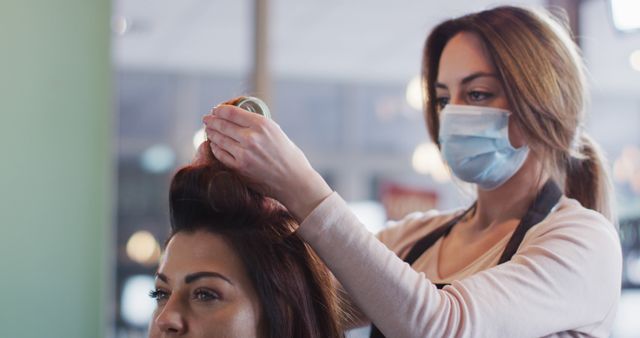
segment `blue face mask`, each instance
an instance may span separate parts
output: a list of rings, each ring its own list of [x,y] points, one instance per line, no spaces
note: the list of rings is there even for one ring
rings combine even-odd
[[[523,165],[530,149],[525,145],[517,149],[510,144],[508,136],[508,120],[510,112],[505,110],[486,107],[454,105],[449,104],[442,110],[439,135],[439,140],[444,158],[455,175],[463,181],[477,184],[481,189],[490,190],[497,188],[514,175]]]

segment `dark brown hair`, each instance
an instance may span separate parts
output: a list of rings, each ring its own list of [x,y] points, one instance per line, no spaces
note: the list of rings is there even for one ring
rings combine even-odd
[[[583,130],[586,101],[586,85],[584,65],[577,46],[573,41],[565,24],[545,11],[509,6],[502,6],[445,21],[435,27],[427,39],[424,48],[422,68],[422,79],[426,122],[432,140],[438,145],[439,121],[435,87],[440,59],[444,48],[451,38],[462,32],[472,32],[479,36],[491,57],[516,122],[524,132],[531,150],[540,159],[544,169],[558,182],[564,186],[564,193],[569,197],[577,199],[585,207],[596,210],[615,223],[615,214],[611,204],[612,189],[604,158],[598,146]]]
[[[332,338],[343,337],[338,318],[338,300],[331,276],[321,261],[311,249],[294,231],[296,224],[294,219],[280,203],[253,190],[241,176],[219,163],[208,150],[206,158],[179,170],[173,177],[170,190],[171,236],[181,232],[191,232],[203,230],[223,236],[242,259],[246,270],[257,292],[262,308],[262,318],[259,326],[264,338],[295,338],[299,337],[320,338]]]

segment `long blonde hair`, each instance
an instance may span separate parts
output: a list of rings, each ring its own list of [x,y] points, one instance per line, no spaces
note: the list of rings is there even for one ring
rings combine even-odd
[[[437,103],[434,84],[437,80],[438,66],[443,49],[451,38],[461,32],[474,32],[481,38],[492,59],[516,121],[524,132],[532,152],[541,160],[543,167],[555,181],[564,186],[564,194],[579,201],[583,206],[598,211],[614,223],[615,217],[611,201],[612,189],[604,158],[598,146],[583,130],[586,102],[586,80],[584,64],[578,48],[571,38],[566,26],[544,11],[510,6],[503,6],[445,21],[434,28],[425,43],[422,68],[425,114],[428,130],[433,141],[438,145],[439,120]]]

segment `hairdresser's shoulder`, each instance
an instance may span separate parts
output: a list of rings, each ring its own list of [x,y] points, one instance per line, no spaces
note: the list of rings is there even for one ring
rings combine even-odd
[[[609,284],[614,286],[619,284],[619,277],[622,264],[622,252],[619,235],[616,226],[600,213],[584,207],[577,201],[563,196],[555,210],[547,218],[527,232],[518,252],[523,255],[551,257],[558,261],[562,261],[562,266],[567,266],[582,275],[592,279],[595,274],[601,279],[609,278]],[[608,284],[601,280],[601,284]]]
[[[551,282],[564,293],[565,300],[576,304],[587,302],[592,314],[604,316],[615,308],[619,297],[622,269],[622,254],[618,231],[612,223],[600,213],[582,206],[578,201],[563,196],[556,209],[543,221],[529,230],[512,261],[529,267],[545,280],[550,277]]]
[[[619,237],[617,229],[615,225],[601,214],[593,210],[583,207],[577,200],[565,197],[562,197],[555,210],[544,220],[539,224],[530,230],[532,237],[536,237],[554,233],[566,234],[577,233],[583,238],[595,237],[599,238],[603,237],[614,245],[619,245]]]

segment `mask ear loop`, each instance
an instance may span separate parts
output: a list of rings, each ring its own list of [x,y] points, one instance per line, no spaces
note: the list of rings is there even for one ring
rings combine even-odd
[[[524,150],[528,151],[529,148],[527,143],[525,143],[519,147],[518,148],[514,147],[510,139],[509,134],[510,127],[509,124],[510,121],[512,116],[515,115],[510,111],[506,111],[505,109],[505,111],[507,115],[507,125],[506,129],[508,145],[515,151],[521,150],[521,148],[524,152]],[[517,121],[513,122],[517,124]]]

